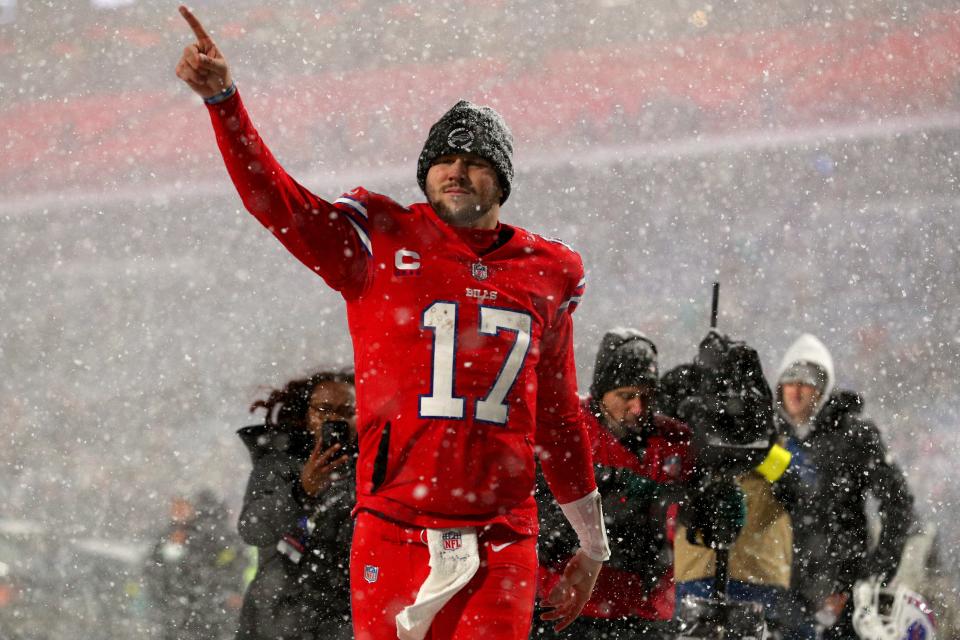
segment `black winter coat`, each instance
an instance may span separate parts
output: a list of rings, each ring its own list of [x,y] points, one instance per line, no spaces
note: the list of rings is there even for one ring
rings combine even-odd
[[[862,400],[856,393],[840,391],[833,394],[817,416],[812,430],[801,444],[802,450],[812,458],[816,473],[814,498],[794,514],[795,569],[793,573],[795,586],[812,598],[822,597],[825,591],[848,591],[856,580],[875,574],[894,575],[913,519],[913,501],[903,473],[891,459],[875,424],[861,416]],[[877,500],[882,527],[879,543],[874,551],[869,549],[867,495]]]
[[[243,568],[242,546],[232,529],[225,506],[219,503],[194,503],[197,515],[187,523],[169,526],[155,546],[144,569],[145,588],[151,604],[151,611],[159,629],[159,636],[167,640],[216,640],[231,637],[236,628],[236,611],[228,601],[241,592]],[[182,542],[177,542],[178,536],[183,536]]]
[[[269,430],[261,424],[239,430],[238,434],[250,452],[253,464],[238,525],[239,533],[245,542],[258,547],[258,567],[256,576],[248,588],[241,613],[237,640],[335,640],[352,637],[350,616],[349,553],[352,531],[351,510],[355,501],[355,482],[352,464],[343,466],[339,477],[324,494],[313,499],[306,495],[300,483],[300,473],[313,447],[313,436]],[[308,519],[316,524],[310,527]]]

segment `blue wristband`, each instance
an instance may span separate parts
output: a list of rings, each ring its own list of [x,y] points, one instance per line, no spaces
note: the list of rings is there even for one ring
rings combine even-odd
[[[204,99],[204,103],[208,105],[215,105],[225,101],[233,96],[237,90],[235,83],[231,83],[231,85],[219,93]]]

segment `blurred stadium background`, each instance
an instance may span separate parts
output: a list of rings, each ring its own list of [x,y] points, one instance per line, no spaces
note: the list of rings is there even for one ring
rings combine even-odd
[[[710,281],[722,281],[721,329],[757,345],[771,375],[787,345],[803,330],[818,334],[833,351],[841,384],[861,391],[918,497],[918,512],[940,524],[946,565],[956,568],[960,484],[954,472],[960,417],[956,391],[960,349],[958,222],[960,163],[960,14],[955,1],[708,2],[688,0],[555,2],[466,0],[429,6],[407,1],[198,0],[192,5],[229,59],[248,108],[277,157],[302,183],[330,197],[359,184],[406,202],[416,201],[415,161],[430,124],[461,96],[503,111],[516,136],[518,177],[504,219],[570,243],[585,256],[589,289],[578,314],[577,354],[582,389],[588,387],[596,345],[606,328],[625,323],[646,331],[660,346],[663,369],[690,358],[708,325]],[[170,496],[211,486],[238,506],[249,466],[234,430],[249,422],[248,404],[292,376],[352,359],[341,302],[241,209],[218,155],[204,107],[174,76],[172,68],[191,35],[172,3],[127,0],[59,2],[0,0],[0,276],[2,375],[0,382],[0,518],[30,521],[55,540],[104,539],[143,545],[163,524]],[[125,637],[122,625],[102,637]]]

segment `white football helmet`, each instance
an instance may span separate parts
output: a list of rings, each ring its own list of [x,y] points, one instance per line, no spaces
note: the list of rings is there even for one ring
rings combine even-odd
[[[862,640],[936,640],[936,625],[932,610],[921,596],[902,585],[883,588],[878,578],[872,577],[866,580],[858,581],[853,587],[854,607],[852,622],[855,630]]]

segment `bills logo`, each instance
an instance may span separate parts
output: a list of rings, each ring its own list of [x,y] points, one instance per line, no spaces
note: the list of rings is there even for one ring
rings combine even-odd
[[[462,537],[460,531],[447,531],[442,534],[442,544],[444,550],[453,550],[460,549],[462,545]]]
[[[474,278],[481,281],[486,280],[489,276],[489,271],[488,266],[480,262],[476,262],[471,265],[471,273]]]
[[[469,152],[475,139],[474,133],[464,127],[460,127],[453,130],[449,133],[447,142],[450,147],[458,149],[462,149]]]
[[[492,291],[483,289],[465,288],[466,298],[473,298],[481,301],[486,300],[490,300],[492,301],[497,299],[497,291]]]
[[[364,577],[365,581],[371,584],[377,582],[379,575],[379,567],[371,565],[365,565],[364,570]]]

